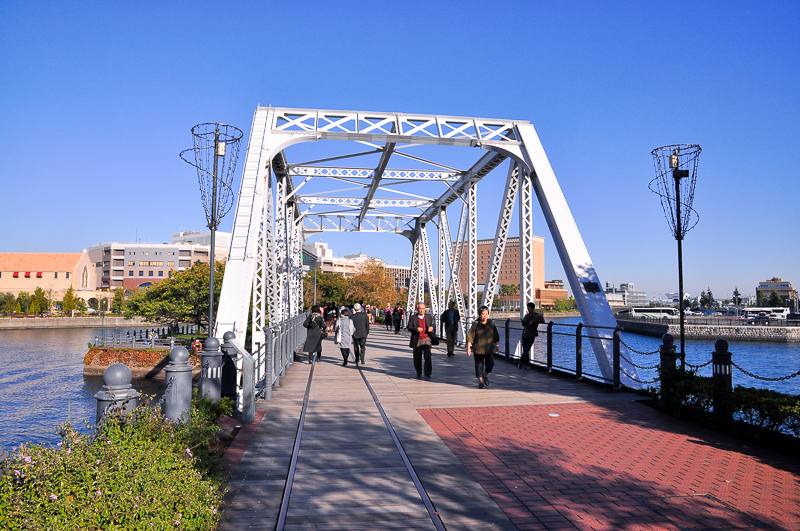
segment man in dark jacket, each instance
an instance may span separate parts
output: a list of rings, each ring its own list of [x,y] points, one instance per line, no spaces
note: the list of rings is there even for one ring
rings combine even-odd
[[[363,312],[360,303],[354,304],[354,313],[351,318],[354,326],[353,339],[353,343],[356,365],[365,363],[365,356],[366,340],[369,333],[369,318],[367,314]]]
[[[543,314],[535,311],[535,303],[530,301],[527,305],[527,312],[525,316],[522,320],[523,330],[521,335],[522,351],[519,364],[519,368],[524,369],[530,369],[530,352],[535,340],[538,335],[538,325],[546,323]]]
[[[417,379],[422,376],[422,359],[424,355],[424,370],[425,378],[429,379],[432,373],[431,350],[431,341],[430,336],[434,331],[433,315],[426,313],[426,306],[423,302],[417,303],[417,312],[409,318],[407,328],[411,333],[410,343],[409,345],[412,349],[414,367],[416,371]]]
[[[455,307],[454,301],[450,301],[448,309],[443,312],[440,317],[441,328],[444,328],[445,333],[448,357],[454,356],[454,349],[460,321],[460,313]]]

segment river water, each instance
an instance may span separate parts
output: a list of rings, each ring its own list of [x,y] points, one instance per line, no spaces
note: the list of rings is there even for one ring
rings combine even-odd
[[[102,377],[83,377],[83,359],[87,351],[87,343],[100,333],[100,329],[48,329],[44,330],[0,330],[0,449],[10,450],[24,442],[55,444],[60,440],[55,431],[58,425],[69,420],[75,426],[82,427],[87,422],[94,424],[97,403],[92,396],[102,388]],[[800,370],[800,343],[739,342],[730,344],[733,361],[742,368],[758,376],[775,378],[792,374]],[[733,385],[767,388],[790,394],[800,394],[800,377],[774,382],[753,379],[734,368]],[[554,365],[575,370],[575,336],[554,336]],[[694,365],[704,364],[711,359],[713,341],[687,340],[687,362]],[[650,352],[658,349],[661,339],[627,333],[622,333],[623,343],[641,352]],[[586,374],[600,375],[588,339],[583,339],[583,369]],[[134,387],[141,392],[159,396],[163,390],[163,380],[149,381],[135,380]],[[658,355],[642,355],[630,350],[631,361],[640,366],[652,366],[658,363]],[[542,333],[535,343],[534,358],[543,363],[546,359],[546,337]],[[655,378],[655,369],[639,369],[639,379],[645,383]],[[521,331],[511,328],[509,337],[513,350]],[[553,319],[560,324],[576,325],[579,318]],[[503,319],[496,322],[501,333],[501,350],[505,345]],[[556,325],[555,330],[574,334],[574,327]],[[712,368],[708,365],[699,370],[699,374],[710,377]],[[131,328],[106,329],[106,333],[124,333]]]

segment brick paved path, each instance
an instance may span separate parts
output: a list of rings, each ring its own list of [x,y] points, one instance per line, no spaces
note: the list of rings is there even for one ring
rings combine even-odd
[[[690,529],[800,529],[800,461],[762,450],[753,449],[735,440],[671,418],[635,401],[608,401],[601,404],[581,403],[495,407],[443,408],[419,410],[425,419],[519,529],[685,530]]]

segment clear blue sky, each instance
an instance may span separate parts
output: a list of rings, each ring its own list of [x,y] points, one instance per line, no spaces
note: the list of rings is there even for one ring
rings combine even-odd
[[[633,282],[650,296],[677,290],[676,249],[658,200],[646,187],[654,175],[650,150],[670,143],[698,143],[703,147],[695,203],[701,221],[684,242],[685,289],[695,295],[709,286],[719,299],[733,292],[753,293],[757,282],[777,275],[800,285],[798,246],[800,222],[800,2],[416,2],[92,2],[78,8],[62,2],[10,2],[0,3],[0,118],[5,130],[0,146],[3,216],[0,252],[72,252],[105,241],[169,241],[171,233],[183,229],[204,230],[204,218],[194,172],[177,155],[191,145],[190,126],[214,120],[237,125],[248,135],[255,106],[371,110],[521,119],[534,123],[603,283]],[[396,236],[324,235],[337,255],[363,250],[390,263],[410,264],[410,247]],[[540,212],[535,231],[547,239],[546,277],[565,278]],[[479,237],[492,237],[499,205],[487,207]],[[230,230],[231,213],[221,227]]]

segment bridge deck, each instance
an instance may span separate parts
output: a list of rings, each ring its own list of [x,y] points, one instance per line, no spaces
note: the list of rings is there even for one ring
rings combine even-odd
[[[771,454],[756,456],[733,441],[673,420],[635,402],[634,394],[613,392],[535,371],[524,371],[498,359],[489,389],[478,390],[472,360],[462,351],[448,359],[441,347],[434,347],[433,379],[415,380],[407,334],[398,336],[373,326],[362,376],[352,364],[342,368],[338,348],[329,340],[324,342],[323,358],[315,367],[284,529],[434,529],[437,517],[446,529],[667,529],[692,528],[725,529],[767,524],[800,529],[800,464]],[[295,362],[269,402],[259,401],[259,423],[243,429],[227,456],[235,467],[229,485],[224,530],[276,528],[311,365]],[[432,519],[363,379],[372,387],[437,514]],[[699,463],[710,460],[716,465],[703,470]],[[759,481],[757,491],[750,486],[755,476]]]

